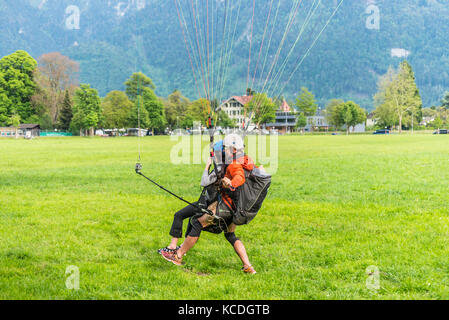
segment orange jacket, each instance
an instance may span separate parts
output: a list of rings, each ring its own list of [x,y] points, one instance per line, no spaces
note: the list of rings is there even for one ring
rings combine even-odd
[[[249,156],[245,155],[233,161],[233,163],[228,166],[226,170],[225,177],[231,180],[232,188],[235,189],[241,186],[245,183],[245,174],[244,170],[251,171],[254,169],[254,162]],[[224,202],[230,209],[235,210],[234,204],[230,196],[224,191],[222,191],[222,197]]]

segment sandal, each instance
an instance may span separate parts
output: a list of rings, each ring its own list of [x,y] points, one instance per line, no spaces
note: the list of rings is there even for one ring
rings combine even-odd
[[[177,246],[176,249],[171,249],[167,247],[159,249],[158,248],[158,253],[161,254],[162,254],[162,252],[170,253],[174,253],[181,248],[179,247],[181,246]]]
[[[251,274],[255,274],[257,273],[254,268],[253,266],[249,266],[247,267],[243,267],[242,270],[244,273]]]

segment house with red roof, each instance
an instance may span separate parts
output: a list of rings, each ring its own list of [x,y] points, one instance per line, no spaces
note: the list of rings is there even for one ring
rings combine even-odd
[[[274,123],[270,123],[266,124],[266,130],[276,130],[280,133],[283,134],[287,133],[294,132],[296,124],[296,116],[293,109],[289,105],[285,99],[284,99],[280,107],[276,112],[276,119]]]
[[[230,119],[234,120],[238,127],[242,127],[243,125],[248,123],[249,119],[245,113],[245,106],[251,101],[253,97],[248,89],[247,95],[241,96],[233,96],[223,102],[220,107],[222,111],[223,111],[228,115]]]

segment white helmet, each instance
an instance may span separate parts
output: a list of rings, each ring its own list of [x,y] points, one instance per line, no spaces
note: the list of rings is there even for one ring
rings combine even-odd
[[[239,135],[235,134],[230,134],[226,136],[224,140],[224,146],[227,147],[232,147],[238,150],[240,150],[244,149],[244,144],[243,140]]]

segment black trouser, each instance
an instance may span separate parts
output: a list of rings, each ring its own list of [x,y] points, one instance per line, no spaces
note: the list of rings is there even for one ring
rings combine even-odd
[[[193,217],[198,211],[198,209],[190,205],[187,206],[176,213],[175,212],[173,223],[170,231],[170,235],[175,238],[182,238],[183,220]],[[194,204],[196,205],[199,203],[195,202]]]

